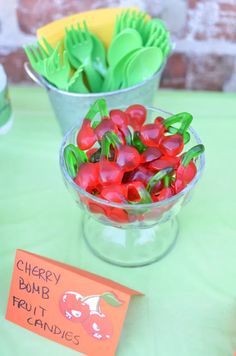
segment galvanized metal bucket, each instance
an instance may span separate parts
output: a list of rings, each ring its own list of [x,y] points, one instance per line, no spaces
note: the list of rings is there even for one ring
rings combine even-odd
[[[134,86],[124,89],[109,92],[81,94],[77,93],[71,93],[57,89],[34,71],[27,61],[24,65],[26,73],[28,74],[30,78],[38,84],[46,89],[51,103],[63,135],[76,124],[82,121],[89,108],[94,101],[100,98],[105,98],[109,109],[128,106],[132,104],[142,104],[146,106],[152,106],[155,94],[160,82],[161,74],[165,65],[165,63],[161,69],[150,78]]]

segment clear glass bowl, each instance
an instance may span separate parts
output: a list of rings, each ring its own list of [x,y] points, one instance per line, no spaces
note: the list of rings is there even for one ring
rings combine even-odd
[[[165,256],[173,247],[177,239],[179,228],[176,216],[182,207],[190,200],[193,190],[203,171],[205,160],[203,154],[194,161],[197,167],[197,174],[188,186],[178,194],[164,201],[150,204],[139,204],[135,205],[114,203],[103,200],[88,193],[78,186],[74,182],[67,172],[64,159],[63,153],[65,146],[71,143],[76,145],[76,138],[80,126],[76,126],[69,131],[64,137],[60,150],[60,165],[64,181],[66,186],[76,202],[84,212],[82,225],[83,229],[82,233],[90,249],[99,257],[108,262],[121,266],[134,267],[146,265],[154,262]],[[147,122],[153,122],[158,115],[166,118],[172,114],[155,108],[149,107],[147,110]],[[185,150],[202,142],[194,129],[190,127],[191,139],[185,147]]]

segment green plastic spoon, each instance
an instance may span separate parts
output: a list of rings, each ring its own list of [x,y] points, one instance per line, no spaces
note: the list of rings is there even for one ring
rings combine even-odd
[[[142,45],[142,39],[139,33],[134,29],[128,28],[119,33],[116,37],[114,37],[109,47],[107,55],[108,62],[110,66],[114,67],[125,55],[133,50],[141,47]]]
[[[137,84],[149,78],[157,72],[160,68],[163,62],[163,56],[162,52],[159,48],[155,47],[144,47],[139,50],[133,57],[130,61],[127,66],[125,76],[126,74],[126,80],[127,86],[132,86]]]
[[[102,90],[104,91],[119,90],[121,86],[124,79],[124,75],[126,70],[126,67],[129,62],[129,61],[136,52],[140,50],[140,48],[136,49],[138,48],[132,50],[132,51],[128,53],[122,58],[120,60],[115,66],[109,68],[103,84]]]

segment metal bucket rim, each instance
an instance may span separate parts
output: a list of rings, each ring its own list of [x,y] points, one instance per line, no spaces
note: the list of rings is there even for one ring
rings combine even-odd
[[[111,96],[125,93],[136,89],[146,85],[146,84],[150,82],[154,79],[156,79],[161,76],[166,64],[166,60],[162,65],[161,67],[154,75],[147,79],[135,85],[128,87],[129,88],[120,89],[113,91],[104,92],[96,93],[73,93],[59,89],[54,86],[48,82],[45,78],[37,74],[32,68],[29,64],[29,62],[25,62],[24,64],[25,68],[26,68],[32,72],[37,78],[41,78],[39,80],[42,85],[48,90],[53,90],[51,91],[57,92],[63,95],[70,96],[70,97],[87,98],[91,97],[93,98],[105,96]]]

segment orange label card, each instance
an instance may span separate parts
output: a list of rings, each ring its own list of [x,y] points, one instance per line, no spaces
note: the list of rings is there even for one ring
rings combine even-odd
[[[6,316],[7,319],[33,332],[81,352],[89,356],[114,355],[119,339],[131,296],[142,294],[105,278],[65,264],[21,250],[17,250],[16,255]]]

